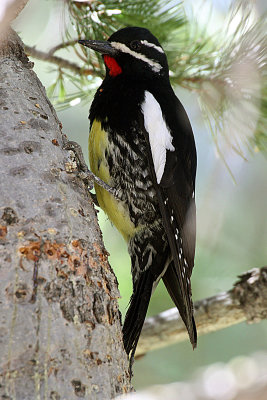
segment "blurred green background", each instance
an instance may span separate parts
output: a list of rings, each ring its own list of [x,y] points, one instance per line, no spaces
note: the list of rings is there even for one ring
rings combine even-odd
[[[195,136],[198,156],[198,165],[196,191],[197,213],[197,242],[195,266],[192,278],[194,300],[198,300],[229,289],[237,279],[237,275],[249,269],[266,265],[267,255],[267,159],[260,153],[246,154],[247,161],[233,153],[224,153],[236,181],[235,185],[221,158],[217,156],[214,143],[208,128],[204,123],[195,93],[177,87],[176,92],[186,109],[190,118]],[[239,355],[248,355],[256,351],[267,349],[267,321],[252,325],[242,324],[198,338],[198,348],[193,352],[189,341],[152,352],[136,362],[134,369],[134,385],[136,389],[157,383],[164,383],[189,379],[194,375],[198,368],[217,362],[226,362]],[[27,6],[14,25],[25,43],[46,51],[61,41],[62,34],[66,22],[62,3],[49,0],[30,0]],[[103,233],[105,245],[110,254],[109,261],[118,279],[121,296],[120,307],[124,315],[132,290],[130,271],[130,261],[125,243],[100,211],[99,220]],[[75,106],[59,112],[58,116],[63,125],[63,131],[69,138],[81,144],[87,161],[88,119],[88,110],[92,98],[88,98],[88,104]],[[174,306],[161,283],[154,294],[149,307],[148,315],[153,315]],[[56,77],[55,68],[49,64],[34,60],[35,64],[34,69],[45,87],[49,87]],[[228,1],[212,1],[214,9],[213,19],[210,23],[210,29],[217,28],[223,21]],[[185,1],[185,9],[189,16],[195,10],[201,10],[199,17],[199,24],[205,24],[209,7],[202,7],[202,1]],[[72,61],[72,53],[67,51],[61,55]],[[258,1],[258,12],[263,12],[264,2]],[[212,3],[207,0],[208,6]]]

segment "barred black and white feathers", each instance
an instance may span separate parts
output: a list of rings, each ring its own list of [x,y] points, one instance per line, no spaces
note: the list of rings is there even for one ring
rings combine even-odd
[[[91,127],[89,142],[89,156],[92,172],[117,190],[116,200],[112,195],[96,185],[96,195],[100,205],[127,241],[130,256],[133,281],[133,292],[123,327],[124,345],[127,353],[133,356],[141,333],[151,295],[161,277],[171,297],[178,309],[188,331],[191,343],[195,348],[197,341],[197,335],[193,312],[190,280],[194,264],[196,220],[195,209],[195,197],[196,153],[194,139],[190,123],[183,107],[170,86],[167,58],[158,41],[147,29],[133,27],[123,29],[115,33],[105,42],[85,40],[79,42],[102,53],[106,67],[106,76],[93,101],[89,115]]]
[[[165,98],[165,104],[160,105],[154,96],[148,92],[145,93],[145,107],[143,107],[145,129],[148,134],[147,147],[148,154],[151,153],[150,165],[154,164],[151,173],[154,178],[154,183],[164,226],[171,252],[172,259],[163,276],[163,281],[187,328],[192,346],[196,348],[197,340],[197,335],[193,312],[193,306],[191,292],[191,284],[190,280],[194,264],[195,246],[196,217],[194,193],[195,189],[196,159],[196,154],[192,130],[184,109],[170,87],[160,91],[155,91],[155,95],[159,98]],[[179,130],[183,133],[182,141]],[[156,116],[152,116],[156,110]]]

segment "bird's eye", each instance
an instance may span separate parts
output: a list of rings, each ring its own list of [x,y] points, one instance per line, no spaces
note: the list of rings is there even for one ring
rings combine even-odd
[[[141,49],[141,42],[137,40],[135,40],[130,43],[130,48],[135,51],[137,51]]]

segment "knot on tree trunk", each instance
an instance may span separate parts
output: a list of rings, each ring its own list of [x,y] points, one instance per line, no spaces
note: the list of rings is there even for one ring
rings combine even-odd
[[[17,34],[13,29],[9,28],[2,32],[0,40],[0,59],[8,58],[11,59],[20,60],[23,64],[29,68],[32,68],[34,64],[33,62],[30,62],[24,51],[24,46],[21,40]]]

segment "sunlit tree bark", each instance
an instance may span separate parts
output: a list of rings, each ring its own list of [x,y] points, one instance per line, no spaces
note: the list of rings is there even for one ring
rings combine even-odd
[[[127,358],[123,348],[120,318],[117,301],[118,295],[117,282],[108,262],[92,201],[82,181],[64,170],[68,153],[62,149],[63,141],[62,127],[46,95],[44,88],[32,70],[32,65],[24,54],[22,44],[17,35],[10,30],[1,41],[0,60],[0,113],[1,117],[0,136],[0,161],[1,165],[0,186],[0,260],[1,310],[0,329],[1,353],[0,360],[0,397],[4,399],[75,399],[79,397],[94,399],[109,399],[130,389]]]

